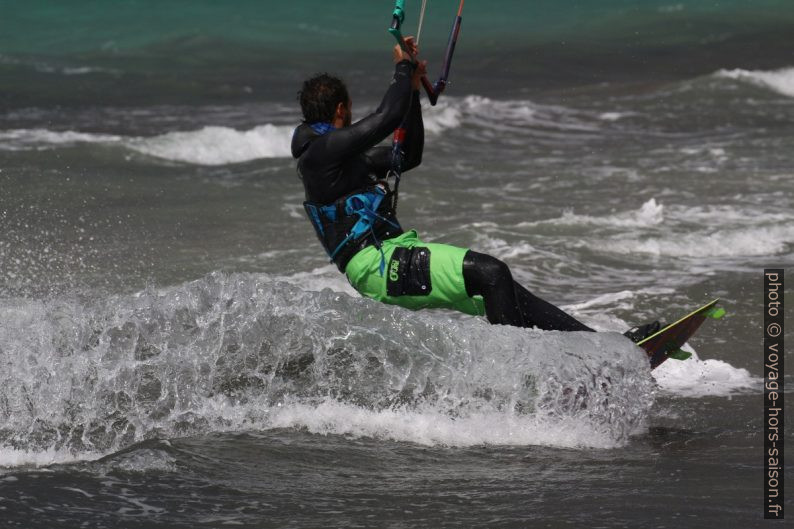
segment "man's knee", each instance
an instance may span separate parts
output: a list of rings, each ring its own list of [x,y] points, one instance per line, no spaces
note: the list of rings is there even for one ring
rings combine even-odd
[[[508,265],[502,261],[492,256],[476,252],[470,250],[465,254],[463,262],[463,273],[467,291],[471,295],[475,295],[482,294],[484,289],[488,289],[504,283],[512,284],[512,276]]]

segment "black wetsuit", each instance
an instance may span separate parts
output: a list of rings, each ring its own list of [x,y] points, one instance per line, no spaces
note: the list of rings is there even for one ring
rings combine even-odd
[[[485,303],[486,313],[489,322],[496,324],[503,324],[522,327],[535,327],[545,330],[576,331],[594,331],[555,306],[532,294],[525,288],[513,280],[509,268],[504,262],[489,255],[479,253],[469,250],[463,260],[463,275],[468,295],[481,295]]]
[[[335,131],[331,134],[319,135],[306,122],[297,128],[292,140],[292,154],[298,161],[298,171],[304,184],[306,201],[320,204],[330,204],[347,195],[384,180],[391,166],[392,150],[390,146],[376,146],[398,128],[406,116],[406,134],[403,145],[404,159],[401,171],[408,171],[421,163],[424,140],[424,132],[418,91],[412,91],[411,78],[414,69],[408,60],[396,64],[394,78],[377,110],[354,124]],[[368,236],[358,244],[345,246],[334,261],[342,272],[349,260],[362,248],[373,242]],[[386,223],[380,223],[375,226],[376,238],[382,241],[402,234],[403,230]],[[388,219],[399,226],[393,211],[384,211]]]
[[[411,86],[412,66],[407,60],[396,64],[393,80],[377,110],[357,123],[329,134],[320,135],[308,124],[304,123],[296,129],[292,142],[292,154],[298,161],[298,171],[304,184],[306,201],[327,205],[386,178],[391,165],[391,147],[376,146],[396,129],[406,116],[406,132],[402,170],[407,171],[420,164],[424,142],[424,132],[418,91],[413,91]],[[533,295],[513,280],[508,266],[496,258],[468,250],[463,262],[463,274],[467,295],[482,295],[487,317],[491,323],[527,327],[537,327],[547,330],[592,330],[554,306]],[[356,244],[348,244],[334,260],[342,272],[352,256],[373,241],[368,236]],[[384,222],[376,226],[376,239],[384,240],[403,234],[402,229]],[[398,227],[394,211],[384,211]]]

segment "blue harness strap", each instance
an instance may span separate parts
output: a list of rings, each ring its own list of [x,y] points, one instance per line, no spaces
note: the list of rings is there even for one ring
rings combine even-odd
[[[315,228],[322,237],[325,235],[323,226],[320,218],[319,209],[316,205],[309,203],[304,203],[305,210]]]
[[[345,216],[351,217],[358,216],[357,220],[343,240],[331,252],[326,245],[323,217],[333,223],[337,221],[339,216],[342,212],[338,210],[337,203],[329,205],[322,205],[309,202],[304,202],[305,211],[321,240],[332,262],[339,253],[349,242],[358,240],[369,234],[381,254],[380,273],[382,277],[385,269],[385,255],[374,229],[376,220],[380,220],[385,222],[399,230],[399,225],[376,212],[387,194],[386,190],[379,185],[370,190],[352,195],[345,199],[343,211]],[[331,122],[316,122],[307,124],[314,132],[321,136],[336,129]]]
[[[375,187],[373,190],[355,194],[346,198],[344,204],[344,215],[349,216],[358,216],[358,219],[344,239],[333,250],[328,253],[332,263],[336,256],[349,242],[357,240],[367,235],[371,235],[374,243],[381,253],[380,272],[382,276],[385,269],[385,254],[374,230],[375,220],[381,220],[398,229],[399,225],[376,212],[386,195],[386,191],[380,187]],[[337,219],[337,207],[333,205],[322,206],[306,202],[304,206],[313,225],[322,238],[325,234],[321,215],[334,223]]]

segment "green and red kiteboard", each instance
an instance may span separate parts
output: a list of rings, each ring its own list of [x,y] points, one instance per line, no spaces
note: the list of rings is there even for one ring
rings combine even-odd
[[[719,299],[715,299],[675,322],[666,326],[657,332],[636,343],[647,352],[652,370],[656,368],[669,358],[684,360],[690,357],[692,354],[680,349],[698,329],[707,318],[720,319],[725,313],[724,309],[717,307]]]

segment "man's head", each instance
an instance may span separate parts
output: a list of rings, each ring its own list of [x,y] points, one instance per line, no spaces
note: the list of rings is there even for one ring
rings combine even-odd
[[[298,94],[304,121],[308,123],[325,122],[343,126],[350,125],[352,118],[351,108],[352,104],[346,87],[343,81],[324,72],[306,80]]]

